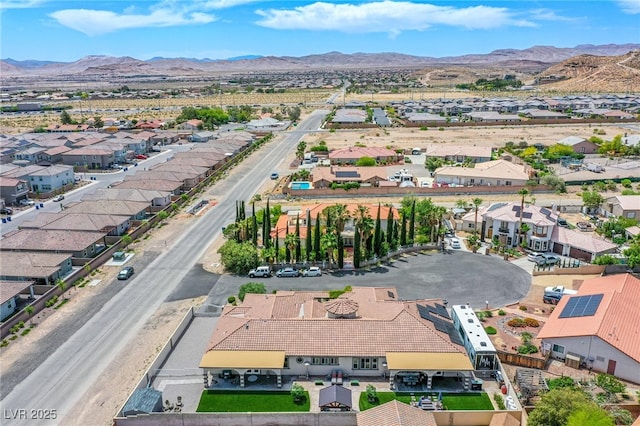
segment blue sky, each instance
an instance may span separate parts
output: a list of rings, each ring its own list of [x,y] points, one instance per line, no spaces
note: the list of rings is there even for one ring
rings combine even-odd
[[[581,44],[640,43],[640,0],[580,1],[565,0],[553,1],[420,1],[322,1],[194,0],[100,1],[0,0],[0,58],[74,61],[88,55],[129,56],[143,60],[158,56],[222,59],[245,55],[299,56],[336,51],[345,53],[366,52],[397,52],[415,55],[439,57],[488,52],[504,48],[522,49],[537,45],[572,47]]]

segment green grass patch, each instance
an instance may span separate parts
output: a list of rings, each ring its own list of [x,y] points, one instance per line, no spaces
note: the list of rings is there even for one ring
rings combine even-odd
[[[487,326],[486,328],[485,326],[485,330],[488,335],[493,335],[497,334],[497,329],[491,326]]]
[[[494,408],[488,395],[484,393],[462,394],[443,394],[442,399],[443,405],[449,410],[466,410],[470,411],[483,410],[493,410]],[[378,400],[373,403],[369,402],[364,391],[359,398],[359,407],[361,411],[366,410],[381,405],[394,399],[407,404],[411,403],[411,397],[410,393],[377,392]],[[417,401],[423,395],[427,396],[435,392],[413,392]]]
[[[54,305],[54,309],[56,309],[56,310],[63,306],[65,304],[70,300],[66,298],[64,299],[59,303],[55,306]]]
[[[443,405],[449,410],[494,410],[493,406],[488,395],[484,392],[479,394],[447,394],[443,395],[442,400]]]
[[[308,392],[305,392],[304,400],[298,404],[294,403],[293,398],[289,392],[263,392],[241,391],[213,391],[209,390],[203,392],[196,412],[308,412],[310,409],[310,401]]]

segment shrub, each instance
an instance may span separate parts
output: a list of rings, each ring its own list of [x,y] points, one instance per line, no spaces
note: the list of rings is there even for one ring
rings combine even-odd
[[[493,327],[492,326],[488,326],[484,328],[486,329],[485,330],[488,335],[493,335],[497,334],[497,330]]]
[[[536,353],[538,352],[538,348],[534,345],[527,343],[529,344],[525,344],[518,347],[518,353],[523,354],[531,354]]]
[[[511,318],[507,323],[508,326],[516,328],[525,327],[526,325],[523,319],[519,318]]]
[[[498,312],[498,315],[501,316],[505,316],[506,314],[507,313],[503,310],[501,308]]]
[[[374,385],[370,384],[369,383],[366,387],[366,393],[368,401],[372,403],[377,401],[378,400],[377,391]]]
[[[617,393],[621,393],[626,390],[626,386],[619,380],[615,377],[611,375],[603,373],[599,373],[596,378],[596,385],[600,387],[610,394]]]
[[[536,328],[540,326],[539,322],[535,319],[526,317],[528,318],[524,318],[524,320],[525,326],[529,327],[533,327]]]
[[[493,315],[492,311],[486,310],[487,311],[483,311],[483,312],[486,317],[487,318],[491,318]]]
[[[519,306],[519,309],[522,311],[527,311],[527,307],[525,306]]]
[[[227,300],[228,303],[230,304],[234,304],[236,300],[235,296],[229,296]]]
[[[296,383],[292,385],[292,386],[290,393],[295,403],[299,403],[303,400],[305,392],[304,388],[300,385]]]
[[[499,410],[505,410],[506,406],[505,405],[504,400],[501,394],[500,393],[496,393],[495,395],[494,393],[494,399],[497,405]]]
[[[566,387],[570,388],[574,388],[575,386],[575,382],[572,378],[568,376],[553,379],[549,379],[547,380],[548,386],[550,390],[558,388],[564,388]]]

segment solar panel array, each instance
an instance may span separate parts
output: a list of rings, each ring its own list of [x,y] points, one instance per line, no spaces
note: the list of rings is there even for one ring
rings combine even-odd
[[[435,303],[435,306],[425,305],[417,305],[419,314],[422,318],[432,322],[438,331],[448,334],[452,343],[460,345],[464,344],[458,332],[455,328],[446,309],[443,305]]]
[[[357,171],[349,170],[345,170],[341,171],[336,171],[335,176],[338,177],[342,178],[353,177],[360,177],[359,173]]]
[[[570,298],[558,318],[573,318],[577,317],[594,316],[604,295],[602,294],[593,294],[595,295],[575,296]]]

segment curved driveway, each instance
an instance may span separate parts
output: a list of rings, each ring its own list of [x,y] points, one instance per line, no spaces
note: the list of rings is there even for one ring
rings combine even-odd
[[[229,295],[236,294],[239,286],[250,281],[265,283],[268,292],[275,290],[321,290],[340,289],[347,285],[358,286],[391,286],[397,288],[400,298],[408,300],[415,299],[444,298],[451,304],[461,304],[470,303],[473,308],[484,308],[487,300],[491,307],[499,307],[518,301],[528,293],[531,283],[531,275],[519,267],[498,257],[453,250],[445,253],[436,252],[425,254],[410,255],[397,260],[391,264],[373,269],[369,272],[343,272],[331,274],[323,274],[322,278],[253,278],[225,275],[221,276],[209,295],[210,310],[216,310],[212,305],[224,305]]]

